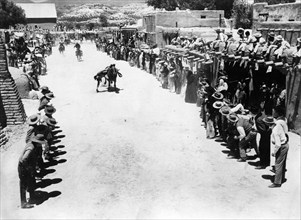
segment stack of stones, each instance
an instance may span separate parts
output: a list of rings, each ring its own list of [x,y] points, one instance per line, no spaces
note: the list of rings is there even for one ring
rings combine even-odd
[[[18,92],[15,82],[8,70],[7,60],[6,53],[5,45],[2,43],[0,43],[0,94],[2,101],[4,111],[6,118],[6,124],[9,125],[15,125],[22,124],[26,121],[26,116],[23,104]]]
[[[0,124],[0,147],[5,145],[8,141],[8,136],[7,138],[6,134],[2,128]]]

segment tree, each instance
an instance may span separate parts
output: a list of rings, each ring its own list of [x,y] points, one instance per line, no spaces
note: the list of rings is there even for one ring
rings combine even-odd
[[[252,28],[253,14],[253,7],[246,1],[248,0],[235,0],[233,6],[233,13],[235,28],[239,28],[240,27],[246,29]]]
[[[232,12],[233,4],[234,0],[216,0],[215,3],[216,9],[219,10],[224,10],[225,16],[225,18],[230,18],[232,14]]]
[[[270,6],[271,4],[290,3],[297,1],[295,0],[254,0],[254,3],[267,2]]]
[[[9,26],[14,26],[17,24],[26,24],[26,19],[24,10],[16,5],[16,4],[10,1],[4,0],[0,0],[0,28],[9,28]]]
[[[107,27],[108,25],[108,21],[106,16],[104,15],[100,15],[99,18],[99,22],[100,22],[102,27]]]

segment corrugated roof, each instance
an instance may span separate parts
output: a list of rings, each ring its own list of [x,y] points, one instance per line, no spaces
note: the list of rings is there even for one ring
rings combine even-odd
[[[17,3],[18,4],[15,4],[25,10],[26,18],[57,18],[57,14],[56,11],[55,4],[51,3]]]

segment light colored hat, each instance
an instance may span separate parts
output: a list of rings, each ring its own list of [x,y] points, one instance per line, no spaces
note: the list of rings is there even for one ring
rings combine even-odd
[[[54,126],[58,123],[57,122],[54,118],[47,118],[46,121],[47,125]]]
[[[276,41],[282,41],[283,39],[284,38],[280,35],[277,35],[275,38]]]
[[[51,115],[55,113],[56,111],[56,110],[53,106],[49,105],[48,105],[44,107],[46,108],[44,110],[45,114]]]
[[[233,123],[237,122],[239,120],[238,116],[234,113],[230,113],[227,117],[228,120]]]
[[[47,93],[46,92],[45,97],[49,99],[55,98],[54,94],[51,92]]]
[[[270,125],[275,123],[277,121],[271,116],[266,116],[263,120],[263,122]]]
[[[216,101],[213,103],[213,107],[216,109],[219,109],[223,107],[224,106],[224,102],[220,101]]]
[[[228,116],[231,112],[229,107],[227,106],[222,106],[224,107],[220,108],[219,112],[223,115],[226,116]]]
[[[214,98],[218,100],[222,100],[224,98],[223,94],[219,92],[215,92],[212,96]]]
[[[242,28],[238,28],[237,34],[243,34],[244,33],[244,29]]]
[[[263,37],[262,36],[262,34],[260,32],[256,32],[253,36],[257,38]]]
[[[34,125],[38,123],[40,119],[40,115],[39,114],[35,114],[30,116],[27,118],[27,123],[30,125]]]

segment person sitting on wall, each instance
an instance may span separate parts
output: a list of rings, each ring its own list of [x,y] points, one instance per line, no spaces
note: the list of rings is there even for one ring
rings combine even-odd
[[[286,41],[285,41],[281,35],[277,35],[275,38],[274,42],[268,47],[266,54],[266,56],[269,56],[273,48],[275,48],[274,52],[274,56],[276,56],[276,59],[279,59],[281,56],[284,50],[290,48],[290,44]]]

